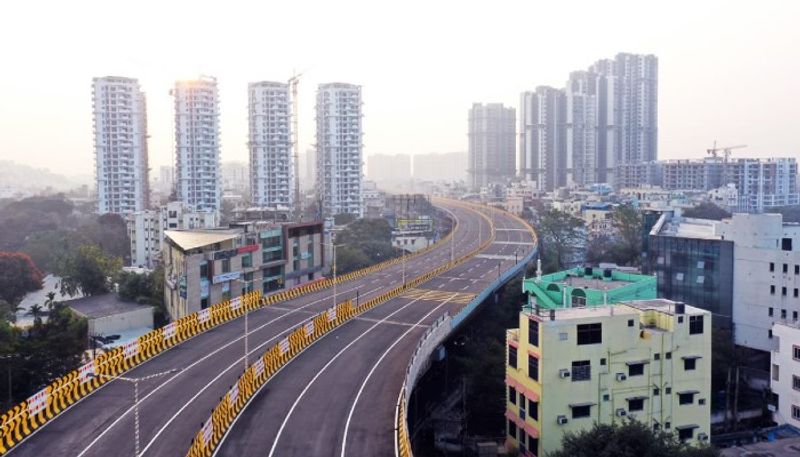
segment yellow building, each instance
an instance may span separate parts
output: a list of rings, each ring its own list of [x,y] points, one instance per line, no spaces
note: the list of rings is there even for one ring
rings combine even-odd
[[[519,328],[507,332],[506,384],[507,388],[507,448],[520,450],[526,456],[542,456],[559,449],[564,432],[575,432],[592,427],[595,422],[610,423],[628,417],[633,417],[657,430],[673,431],[682,441],[708,441],[710,425],[711,365],[711,315],[708,311],[664,299],[649,299],[623,302],[609,306],[549,309],[530,306],[524,307],[519,316]]]

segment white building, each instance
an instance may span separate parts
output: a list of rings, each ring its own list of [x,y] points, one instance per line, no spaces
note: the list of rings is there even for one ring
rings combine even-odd
[[[327,216],[345,213],[363,215],[363,165],[362,98],[360,86],[343,83],[319,84],[316,101],[316,121],[317,125],[316,138],[317,145],[316,166],[318,199],[322,205],[322,213]]]
[[[263,81],[249,84],[249,138],[251,203],[257,206],[278,207],[276,206],[292,207],[294,200],[294,177],[291,122],[291,104],[288,83]]]
[[[97,198],[97,213],[127,214],[147,209],[149,202],[146,103],[144,94],[141,90],[137,79],[131,78],[107,76],[93,79],[93,107],[95,170]]]
[[[178,199],[200,211],[219,211],[221,206],[219,115],[217,80],[212,77],[202,77],[196,80],[177,81],[174,89],[171,93],[174,97],[175,111],[176,170],[175,176]]]
[[[501,103],[490,103],[486,104],[474,103],[469,111],[468,118],[468,167],[469,183],[472,189],[476,191],[490,184],[505,184],[516,175],[515,143],[516,129],[515,120],[516,112],[514,108],[506,107]]]
[[[181,230],[215,228],[218,224],[218,213],[214,211],[194,211],[182,202],[171,202],[157,210],[142,211],[127,215],[126,222],[131,245],[131,266],[153,268],[160,262],[161,250],[165,230]]]
[[[796,428],[800,428],[800,328],[796,323],[776,323],[772,329],[774,345],[771,354],[771,367],[770,388],[773,395],[774,403],[773,420],[780,425],[788,423]]]

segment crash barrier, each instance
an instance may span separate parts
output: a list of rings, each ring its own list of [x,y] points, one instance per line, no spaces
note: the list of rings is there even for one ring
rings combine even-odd
[[[110,350],[68,374],[59,378],[0,417],[0,455],[4,454],[57,415],[113,378],[170,348],[196,335],[244,314],[245,310],[249,311],[332,287],[334,279],[327,278],[307,283],[262,297],[260,292],[252,292],[231,300],[227,300],[158,328],[121,347]],[[377,264],[339,276],[334,281],[338,284],[362,277],[397,264],[404,259],[394,258]],[[455,218],[451,232],[432,245],[405,256],[406,261],[427,253],[449,241],[458,226],[458,222]]]
[[[494,238],[493,222],[482,213],[481,216],[489,223],[492,235],[479,246],[466,254],[375,297],[353,305],[352,300],[347,300],[319,314],[291,330],[273,346],[265,351],[240,377],[215,407],[194,437],[187,453],[187,457],[209,457],[213,455],[222,439],[229,430],[235,419],[243,410],[249,401],[270,378],[275,373],[303,350],[324,335],[361,314],[424,283],[450,269],[468,260],[493,242]]]
[[[41,390],[7,412],[0,417],[1,424],[0,455],[4,454],[39,428],[78,401],[119,375],[197,334],[235,318],[261,306],[261,292],[255,291],[234,299],[225,301],[177,320],[167,325],[149,332],[136,339],[102,354],[79,368],[57,379]]]
[[[534,230],[527,221],[503,210],[498,210],[522,224],[532,236],[533,246],[529,253],[510,269],[505,272],[453,316],[446,313],[439,318],[425,333],[420,340],[408,365],[396,408],[395,441],[395,455],[401,457],[413,457],[411,442],[407,418],[408,401],[419,378],[427,369],[433,351],[492,293],[525,268],[538,254],[538,238]]]

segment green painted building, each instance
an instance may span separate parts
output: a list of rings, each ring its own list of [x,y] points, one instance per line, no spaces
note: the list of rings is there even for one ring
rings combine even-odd
[[[621,301],[652,299],[657,298],[657,286],[656,277],[628,272],[615,268],[602,268],[581,267],[523,280],[522,290],[529,295],[529,305],[549,309],[579,307],[594,307],[617,303]]]

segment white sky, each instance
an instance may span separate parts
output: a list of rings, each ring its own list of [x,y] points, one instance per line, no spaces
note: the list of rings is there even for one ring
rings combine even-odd
[[[147,95],[152,168],[173,163],[172,100],[168,93],[175,79],[207,74],[218,76],[221,100],[222,160],[246,160],[246,87],[251,80],[286,80],[294,70],[310,69],[301,82],[301,152],[314,141],[313,100],[317,83],[339,81],[363,84],[364,104],[365,153],[421,153],[466,150],[466,112],[473,101],[518,104],[519,93],[541,84],[562,86],[570,71],[587,67],[597,59],[611,57],[619,51],[656,54],[659,58],[659,158],[700,157],[716,138],[721,145],[746,143],[751,147],[734,151],[737,156],[797,156],[800,151],[800,121],[796,109],[800,96],[800,1],[755,1],[495,1],[263,1],[246,3],[235,1],[3,1],[0,6],[0,157],[67,174],[92,174],[91,78],[95,76],[116,75],[138,77]]]

